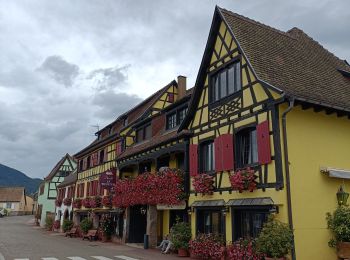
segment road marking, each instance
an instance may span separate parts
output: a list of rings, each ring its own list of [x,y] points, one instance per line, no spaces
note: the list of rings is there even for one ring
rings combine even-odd
[[[101,256],[90,256],[93,258],[100,260],[113,260],[113,259]]]
[[[29,258],[16,258],[13,260],[29,260]]]
[[[52,257],[47,257],[43,258],[40,259],[44,260],[59,260],[59,259]]]
[[[86,260],[86,258],[78,257],[79,256],[75,256],[71,257],[67,257],[68,259],[75,260]]]
[[[114,257],[126,260],[138,260],[138,259],[126,256],[122,255],[118,255],[120,256],[116,256]]]

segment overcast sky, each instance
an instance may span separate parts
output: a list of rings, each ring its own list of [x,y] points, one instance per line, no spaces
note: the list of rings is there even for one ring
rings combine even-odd
[[[46,1],[0,0],[0,163],[13,167],[24,172],[29,176],[42,178],[47,175],[54,165],[67,152],[73,155],[93,140],[96,129],[95,125],[103,126],[181,74],[188,77],[188,85],[193,86],[206,42],[215,4],[282,30],[299,27],[340,58],[350,60],[350,21],[349,0],[326,1],[322,0],[298,1],[263,0],[249,1],[201,1],[160,1],[74,0]]]

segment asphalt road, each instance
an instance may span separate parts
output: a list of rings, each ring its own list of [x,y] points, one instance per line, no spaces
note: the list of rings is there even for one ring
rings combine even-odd
[[[0,260],[61,260],[65,259],[78,260],[92,259],[103,260],[112,260],[161,259],[165,259],[169,260],[178,259],[175,255],[162,255],[158,250],[152,249],[146,250],[113,243],[109,243],[82,241],[82,238],[67,238],[62,234],[47,231],[41,228],[34,226],[32,216],[18,216],[16,217],[10,217],[0,218]]]

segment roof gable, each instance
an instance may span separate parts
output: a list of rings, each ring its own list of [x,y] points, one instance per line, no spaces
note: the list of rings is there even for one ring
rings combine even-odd
[[[63,172],[71,172],[75,170],[76,168],[76,162],[74,158],[67,153],[66,155],[62,157],[51,171],[44,179],[45,181],[49,181],[53,179],[58,173]]]

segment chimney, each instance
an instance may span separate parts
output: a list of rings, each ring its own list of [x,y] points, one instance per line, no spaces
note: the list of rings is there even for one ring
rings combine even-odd
[[[178,95],[177,100],[179,100],[183,98],[186,94],[186,77],[184,76],[179,75],[178,78],[177,82],[178,86]]]

